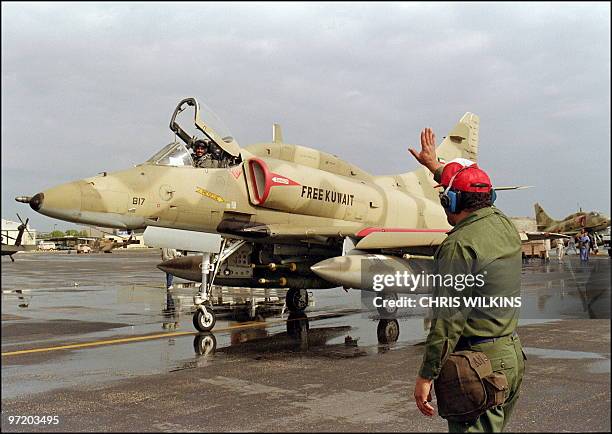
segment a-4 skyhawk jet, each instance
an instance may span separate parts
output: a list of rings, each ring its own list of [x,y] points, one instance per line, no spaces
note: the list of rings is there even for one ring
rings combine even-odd
[[[219,119],[203,110],[194,98],[186,98],[177,105],[169,125],[176,138],[144,163],[119,172],[107,173],[57,186],[30,197],[16,198],[41,214],[71,222],[124,229],[145,229],[145,243],[150,245],[146,233],[167,228],[184,230],[195,239],[203,233],[219,238],[218,249],[204,255],[201,292],[196,298],[195,327],[203,331],[211,330],[215,322],[215,315],[209,300],[211,285],[288,288],[286,303],[290,311],[302,311],[309,304],[306,290],[342,286],[372,291],[371,286],[360,281],[366,269],[377,264],[386,269],[421,271],[431,263],[425,257],[431,256],[450,228],[431,174],[424,168],[396,175],[375,176],[333,155],[307,147],[284,143],[278,125],[274,126],[272,142],[255,144],[243,148],[222,128],[212,125]],[[438,158],[447,161],[459,157],[477,161],[479,122],[478,115],[466,113],[437,148]],[[221,152],[206,154],[214,163],[207,168],[194,167],[192,150],[198,143]],[[176,118],[187,109],[195,111],[186,131]]]
[[[534,206],[537,226],[538,230],[550,232],[556,232],[568,235],[574,235],[578,233],[583,229],[590,233],[595,233],[603,231],[611,225],[611,221],[605,214],[595,211],[587,212],[581,211],[571,214],[560,220],[556,220],[550,217],[538,202]]]

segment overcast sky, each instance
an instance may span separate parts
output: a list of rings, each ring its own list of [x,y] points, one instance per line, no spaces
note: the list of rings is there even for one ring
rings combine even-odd
[[[243,3],[172,3],[44,3],[40,4],[2,3],[2,217],[14,220],[16,212],[30,217],[35,229],[70,228],[73,224],[47,218],[14,201],[16,195],[31,195],[55,185],[142,162],[171,140],[169,119],[179,99],[194,96],[214,109],[242,145],[271,140],[271,123],[282,123],[285,142],[314,147],[337,155],[374,174],[401,173],[417,168],[406,147],[418,144],[420,130],[428,125],[442,138],[467,110],[479,114],[481,121],[479,162],[497,185],[535,185],[533,189],[500,193],[497,205],[511,216],[533,216],[533,202],[540,201],[553,217],[561,218],[580,207],[610,213],[610,3],[502,3],[498,4],[392,3]]]

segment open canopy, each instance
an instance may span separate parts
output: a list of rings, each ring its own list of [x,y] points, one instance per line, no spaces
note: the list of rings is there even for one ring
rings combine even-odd
[[[203,139],[214,142],[226,152],[234,157],[238,157],[240,153],[240,147],[227,128],[214,112],[204,104],[201,108],[195,98],[186,98],[179,102],[173,114],[170,124],[170,129],[181,138],[187,147],[192,147],[195,142]],[[177,116],[190,107],[194,109],[194,115],[193,122],[196,129],[191,134],[182,126],[177,123]]]

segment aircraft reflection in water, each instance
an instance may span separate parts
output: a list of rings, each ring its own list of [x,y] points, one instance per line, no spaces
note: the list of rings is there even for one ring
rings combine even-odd
[[[200,293],[193,299],[197,307],[192,321],[199,331],[209,331],[214,327],[216,318],[211,301],[212,285],[264,288],[288,288],[285,303],[290,312],[303,312],[308,305],[308,290],[341,287],[372,291],[372,283],[362,278],[364,271],[378,265],[414,273],[421,270],[450,229],[431,173],[424,168],[397,175],[374,176],[336,156],[307,147],[284,143],[279,125],[274,125],[272,141],[241,148],[214,114],[202,109],[193,97],[179,102],[169,125],[176,139],[144,163],[123,171],[107,173],[54,187],[30,197],[16,198],[41,214],[72,222],[131,230],[145,228],[145,245],[203,252]],[[437,156],[444,161],[462,157],[477,162],[479,119],[475,114],[466,113],[437,148]],[[180,126],[177,120],[187,108],[195,112],[191,121]],[[194,159],[190,150],[209,150]]]
[[[230,324],[246,326],[230,330],[230,345],[241,348],[235,351],[243,352],[254,351],[272,351],[293,350],[305,351],[311,348],[325,345],[328,340],[339,336],[346,335],[346,344],[358,342],[349,336],[348,332],[352,330],[352,326],[323,327],[310,328],[310,323],[327,319],[341,318],[361,313],[360,309],[354,309],[337,312],[319,312],[310,318],[304,313],[289,313],[286,322],[286,333],[271,334],[267,328],[266,318],[278,318],[278,312],[271,310],[258,310],[257,318],[253,321],[249,316],[250,306],[241,307],[236,307],[224,316],[230,320]],[[175,294],[171,291],[166,291],[166,298],[162,311],[162,329],[176,329],[179,325],[183,313],[188,311],[181,301],[182,297]],[[378,320],[377,332],[378,342],[382,344],[390,344],[396,342],[399,337],[399,322],[395,319],[387,319],[383,318]],[[211,332],[203,332],[195,336],[194,345],[195,353],[202,354],[209,352],[211,347],[216,348],[216,338]],[[424,327],[429,327],[425,322]]]
[[[287,319],[286,326],[286,332],[270,333],[267,329],[256,327],[231,331],[230,346],[218,350],[229,355],[236,355],[252,353],[277,353],[285,351],[300,352],[318,351],[318,349],[326,349],[321,354],[332,357],[352,357],[366,355],[365,351],[358,349],[358,339],[353,338],[350,334],[352,326],[329,326],[310,328],[311,319],[304,313],[291,313]],[[202,332],[195,336],[193,345],[197,355],[209,355],[217,351],[217,341],[215,335],[211,332]],[[379,330],[384,329],[389,331],[388,341],[380,343],[392,344],[397,341],[399,333],[399,325],[397,320],[391,320],[381,319],[378,326]],[[327,343],[332,339],[345,336],[344,343],[331,345]],[[320,320],[318,316],[312,320]],[[386,350],[383,345],[381,351]]]
[[[610,302],[611,291],[610,278],[610,261],[604,258],[586,263],[581,263],[578,258],[572,258],[560,263],[552,263],[529,265],[523,267],[524,277],[521,286],[522,304],[520,317],[524,319],[557,319],[561,318],[584,319],[609,319],[612,306]]]

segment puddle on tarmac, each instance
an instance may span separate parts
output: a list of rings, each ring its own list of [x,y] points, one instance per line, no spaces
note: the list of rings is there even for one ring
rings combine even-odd
[[[598,353],[588,352],[574,351],[551,349],[538,348],[534,347],[522,347],[527,355],[528,356],[533,356],[542,358],[553,359],[607,359],[607,357],[603,355]]]

